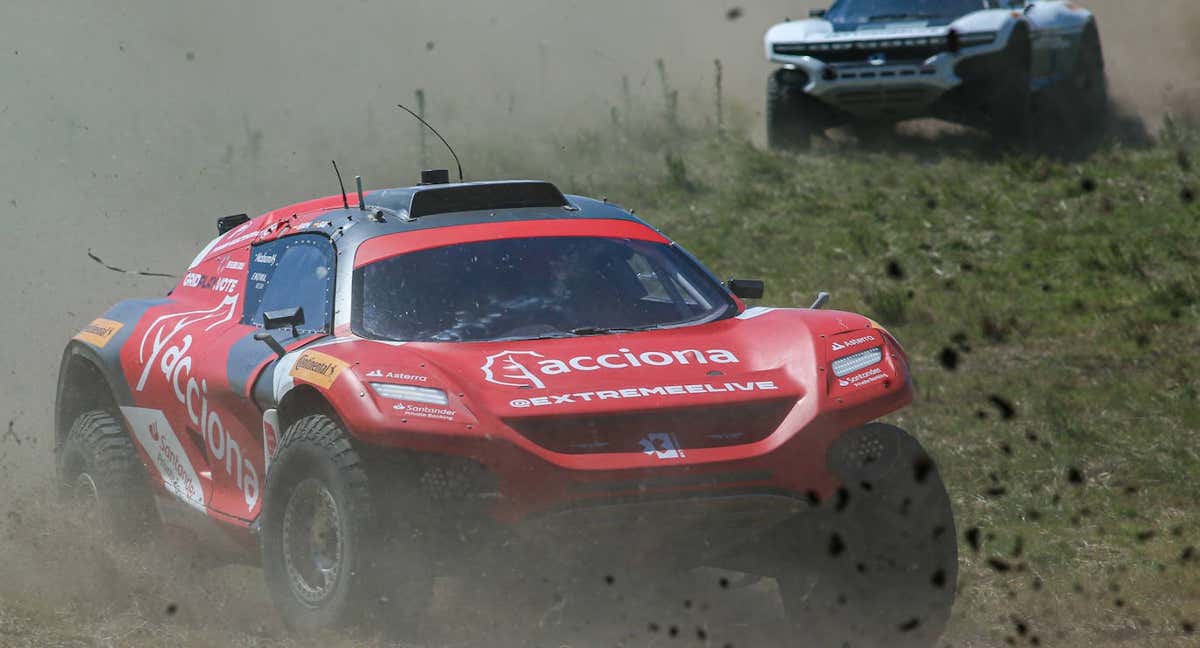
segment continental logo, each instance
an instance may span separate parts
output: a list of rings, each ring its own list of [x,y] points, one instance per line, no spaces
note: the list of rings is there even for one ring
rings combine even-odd
[[[349,363],[334,357],[315,351],[306,351],[298,359],[289,374],[293,377],[320,386],[327,389],[331,387],[342,371],[348,367]]]
[[[107,344],[119,331],[124,325],[123,323],[103,318],[99,318],[94,320],[75,336],[74,339],[90,344],[98,348],[104,348]]]

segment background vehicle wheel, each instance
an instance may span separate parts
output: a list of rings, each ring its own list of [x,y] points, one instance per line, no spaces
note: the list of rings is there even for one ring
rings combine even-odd
[[[1041,146],[1049,148],[1051,152],[1072,155],[1085,154],[1103,139],[1109,124],[1110,106],[1102,52],[1098,32],[1094,23],[1088,25],[1081,36],[1077,58],[1071,72],[1062,82],[1039,93],[1035,101],[1037,114],[1037,138]]]
[[[292,629],[307,630],[339,627],[362,622],[385,622],[401,626],[419,616],[425,609],[432,586],[432,576],[419,552],[408,551],[385,530],[372,499],[367,470],[340,426],[326,415],[309,415],[290,426],[280,444],[267,478],[260,540],[264,573],[269,591],[286,624]]]
[[[1099,34],[1095,24],[1090,23],[1081,37],[1079,55],[1070,82],[1070,89],[1083,138],[1102,134],[1108,120],[1109,100],[1104,60]]]
[[[69,498],[85,505],[95,512],[103,525],[122,540],[133,541],[147,538],[157,531],[159,520],[145,468],[130,436],[117,418],[102,409],[82,413],[74,422],[58,455],[57,468],[61,492]]]
[[[800,88],[784,79],[789,70],[779,69],[770,75],[767,83],[765,111],[768,147],[775,150],[806,150],[810,148],[812,136],[821,134],[824,130],[817,108],[816,101],[804,94]]]
[[[998,143],[1021,147],[1027,146],[1031,142],[1033,118],[1033,101],[1031,69],[1031,46],[1026,30],[1014,31],[1006,51],[1005,61],[994,78],[988,106],[989,116],[988,123],[991,134]]]
[[[875,453],[875,461],[888,463],[886,472],[878,471],[879,462],[869,478],[847,482],[846,491],[831,510],[824,512],[795,548],[806,556],[777,575],[789,619],[813,646],[889,646],[903,648],[927,648],[936,644],[948,619],[954,599],[957,573],[957,542],[950,502],[939,473],[914,439],[899,428],[878,424],[861,428],[865,439],[853,451],[859,455]]]

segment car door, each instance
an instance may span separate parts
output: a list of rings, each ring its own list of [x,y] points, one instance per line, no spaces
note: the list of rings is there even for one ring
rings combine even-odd
[[[209,401],[231,416],[229,421],[223,420],[224,438],[214,435],[208,438],[214,489],[211,507],[220,513],[244,520],[255,520],[261,507],[261,489],[265,475],[266,461],[262,412],[251,396],[255,380],[276,356],[266,344],[253,337],[263,331],[263,313],[298,308],[304,315],[304,323],[268,332],[290,351],[330,333],[334,279],[334,249],[326,235],[302,234],[276,239],[253,246],[250,250],[241,316],[219,335],[211,368],[212,380],[222,388],[209,396]]]
[[[163,490],[195,509],[208,512],[215,492],[209,436],[219,443],[232,417],[219,406],[216,396],[223,386],[214,376],[214,352],[241,315],[248,247],[205,258],[190,268],[163,304],[150,308],[140,320],[130,340],[122,349],[121,364],[131,390],[132,405],[120,408],[152,474]]]
[[[192,506],[232,521],[253,521],[261,509],[261,491],[265,467],[262,413],[250,397],[255,377],[276,357],[267,345],[253,337],[262,330],[262,312],[296,306],[303,308],[308,322],[296,328],[271,332],[287,348],[296,348],[328,333],[333,281],[333,249],[326,236],[304,234],[243,247],[208,260],[191,269],[172,294],[171,302],[148,313],[139,326],[140,343],[129,345],[123,357],[137,407],[129,409],[125,416],[166,490]]]

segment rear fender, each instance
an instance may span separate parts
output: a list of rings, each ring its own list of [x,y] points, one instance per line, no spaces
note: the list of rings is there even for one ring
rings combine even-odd
[[[148,309],[166,303],[165,299],[121,301],[87,325],[69,341],[63,353],[56,392],[55,415],[55,449],[61,445],[76,417],[88,409],[111,409],[116,415],[118,407],[133,404],[132,393],[121,366],[121,350],[136,328],[138,322]]]

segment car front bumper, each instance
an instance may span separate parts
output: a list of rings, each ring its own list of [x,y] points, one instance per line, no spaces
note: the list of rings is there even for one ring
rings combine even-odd
[[[993,56],[1004,50],[1003,38],[990,44],[969,47],[959,53],[943,52],[922,61],[887,61],[876,64],[866,61],[827,63],[812,57],[772,54],[771,61],[782,64],[785,70],[783,78],[798,86],[803,92],[852,117],[874,119],[901,119],[935,115],[938,102],[949,92],[963,85],[964,79],[957,74],[969,60]]]

